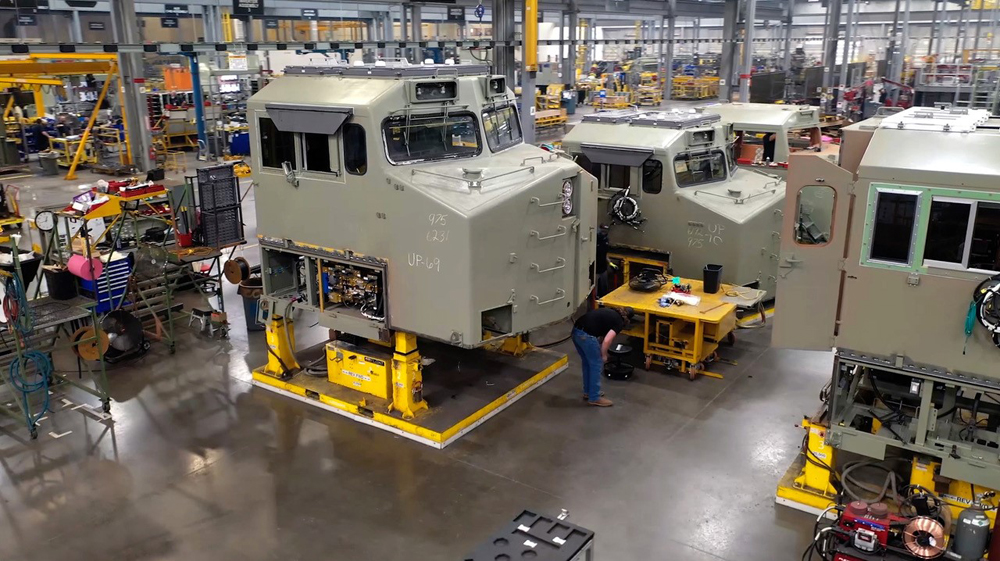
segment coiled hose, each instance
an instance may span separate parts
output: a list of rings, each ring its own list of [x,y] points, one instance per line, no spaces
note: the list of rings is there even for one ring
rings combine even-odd
[[[34,350],[25,351],[21,359],[12,361],[9,368],[9,376],[13,386],[20,392],[26,411],[30,410],[28,400],[31,393],[42,392],[43,398],[41,408],[35,415],[28,415],[29,427],[33,427],[49,410],[50,405],[49,386],[50,377],[53,369],[51,361],[46,354]],[[35,366],[34,381],[28,381],[25,375],[30,360]]]

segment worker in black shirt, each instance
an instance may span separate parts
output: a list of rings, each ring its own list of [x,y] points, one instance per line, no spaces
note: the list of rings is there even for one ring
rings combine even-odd
[[[573,343],[581,357],[585,398],[589,404],[600,407],[609,407],[614,403],[603,396],[600,387],[604,364],[607,360],[608,351],[615,337],[627,327],[633,312],[632,308],[600,308],[588,312],[576,320],[572,334]]]

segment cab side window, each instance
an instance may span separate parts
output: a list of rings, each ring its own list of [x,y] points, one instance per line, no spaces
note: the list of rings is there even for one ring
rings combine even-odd
[[[354,123],[345,123],[342,128],[345,159],[345,168],[349,174],[356,175],[365,175],[367,168],[367,155],[366,136],[364,128],[360,124]]]

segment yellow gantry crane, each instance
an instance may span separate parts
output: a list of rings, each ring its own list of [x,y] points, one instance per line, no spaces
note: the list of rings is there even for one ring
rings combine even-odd
[[[120,101],[125,104],[124,90],[118,75],[117,55],[106,53],[87,54],[75,53],[46,53],[44,54],[31,54],[22,59],[0,60],[0,87],[4,84],[31,86],[34,93],[36,106],[41,110],[44,106],[41,94],[41,87],[45,85],[64,86],[62,80],[53,77],[73,75],[106,75],[105,80],[94,109],[77,149],[65,179],[71,180],[76,178],[76,169],[86,149],[99,109],[107,95],[112,80],[117,81]],[[128,123],[124,119],[123,110],[123,122],[126,133],[126,155],[129,164],[132,160],[127,132]],[[8,102],[9,107],[5,109],[4,118],[8,115],[12,105]]]

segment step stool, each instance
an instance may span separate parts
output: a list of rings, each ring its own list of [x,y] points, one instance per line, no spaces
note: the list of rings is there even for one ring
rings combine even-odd
[[[189,318],[188,326],[190,327],[195,320],[200,321],[200,331],[204,331],[207,326],[210,336],[214,336],[215,328],[211,320],[214,310],[201,308],[192,308]]]

